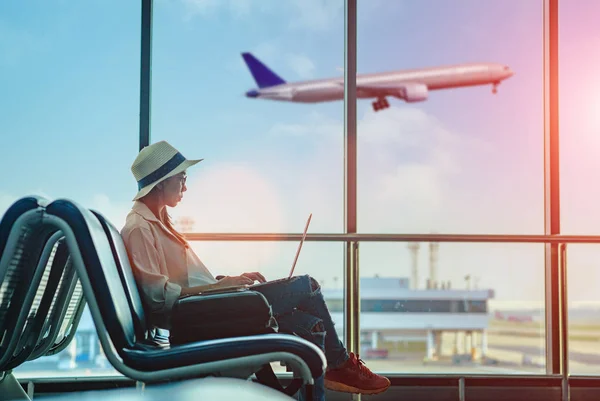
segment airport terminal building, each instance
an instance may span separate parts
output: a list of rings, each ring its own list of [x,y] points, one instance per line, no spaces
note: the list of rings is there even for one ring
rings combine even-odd
[[[384,345],[389,343],[406,344],[422,343],[426,351],[423,357],[429,360],[439,357],[442,353],[442,338],[444,333],[456,333],[455,342],[452,346],[453,353],[468,353],[476,352],[479,357],[485,356],[487,349],[487,330],[489,323],[488,300],[493,298],[494,294],[493,290],[472,289],[474,290],[443,288],[411,289],[409,278],[374,277],[376,278],[361,278],[361,346],[363,354],[376,356],[378,352],[382,356],[386,356],[388,350],[383,350]],[[343,290],[324,289],[323,292],[338,331],[343,332]]]

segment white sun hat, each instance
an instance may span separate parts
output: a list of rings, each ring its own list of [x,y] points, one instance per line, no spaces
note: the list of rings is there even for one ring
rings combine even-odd
[[[132,165],[131,170],[138,184],[138,192],[133,201],[137,200],[148,194],[158,183],[184,171],[188,168],[203,160],[204,159],[188,160],[175,148],[165,141],[161,141],[145,147],[141,150]]]

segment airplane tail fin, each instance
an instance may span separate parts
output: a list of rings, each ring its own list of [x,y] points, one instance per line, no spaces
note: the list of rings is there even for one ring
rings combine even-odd
[[[282,84],[286,83],[282,78],[272,71],[259,60],[250,53],[242,53],[242,56],[254,79],[259,88],[265,88]]]

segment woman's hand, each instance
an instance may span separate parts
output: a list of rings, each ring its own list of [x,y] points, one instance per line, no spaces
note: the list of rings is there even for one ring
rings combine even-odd
[[[245,277],[251,279],[254,283],[254,281],[258,281],[261,283],[262,283],[266,282],[266,280],[262,274],[258,272],[252,272],[250,273],[246,273],[242,274],[242,277]]]
[[[234,286],[238,286],[249,285],[253,284],[254,280],[253,279],[243,276],[226,276],[213,285],[213,288],[220,288]]]
[[[231,287],[245,287],[253,284],[253,280],[247,277],[241,276],[225,276],[216,282],[216,283],[207,285],[203,285],[191,287],[184,287],[182,288],[180,296],[195,295],[214,290],[222,288]]]

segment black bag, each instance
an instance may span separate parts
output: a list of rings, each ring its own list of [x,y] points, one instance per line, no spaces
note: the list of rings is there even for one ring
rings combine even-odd
[[[171,321],[170,344],[182,344],[196,341],[271,333],[278,332],[277,322],[273,316],[271,307],[264,295],[254,291],[238,291],[188,296],[178,300],[173,307]]]
[[[272,309],[266,298],[262,293],[250,290],[236,291],[224,289],[223,292],[213,292],[209,294],[188,296],[178,300],[173,307],[171,320],[170,343],[174,345],[204,340],[233,337],[237,337],[278,332],[278,325],[272,313]],[[290,396],[296,393],[302,385],[302,380],[295,377],[286,388],[280,384],[270,364],[265,364],[256,374],[258,381]]]

